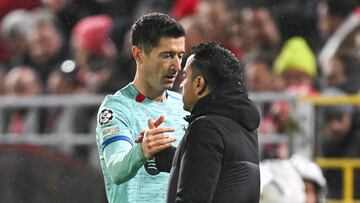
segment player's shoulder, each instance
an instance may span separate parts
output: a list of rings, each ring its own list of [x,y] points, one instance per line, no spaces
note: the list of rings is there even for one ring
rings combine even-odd
[[[118,95],[107,95],[104,99],[99,109],[108,108],[120,109],[128,106],[124,98],[120,98],[122,97]]]
[[[131,106],[131,102],[129,97],[126,93],[126,86],[118,91],[114,94],[110,94],[105,97],[103,101],[98,110],[98,115],[99,123],[100,125],[105,126],[112,124],[115,120],[119,121],[119,119],[122,120],[127,120],[127,119],[131,114],[133,107]]]
[[[111,95],[107,95],[104,99],[98,110],[98,117],[101,117],[106,114],[106,115],[110,116],[111,115],[115,116],[119,118],[123,118],[127,117],[131,115],[134,107],[133,108],[132,103],[125,93],[125,95],[124,96],[122,89],[117,92],[116,93]]]
[[[131,104],[130,100],[132,100],[131,95],[129,95],[128,86],[125,87],[117,91],[116,93],[107,95],[106,96],[103,101],[100,108],[114,108],[116,107],[117,109],[122,108],[127,108]]]

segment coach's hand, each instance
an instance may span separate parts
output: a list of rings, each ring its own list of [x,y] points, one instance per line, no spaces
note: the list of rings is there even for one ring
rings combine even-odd
[[[166,133],[169,132],[173,132],[174,130],[173,128],[165,127],[157,127],[156,122],[153,122],[150,118],[148,121],[148,125],[149,129],[145,130],[143,138],[141,144],[142,151],[145,158],[150,159],[158,152],[171,146],[172,142],[176,141],[176,138],[172,136],[167,135]],[[163,121],[163,118],[159,119]]]

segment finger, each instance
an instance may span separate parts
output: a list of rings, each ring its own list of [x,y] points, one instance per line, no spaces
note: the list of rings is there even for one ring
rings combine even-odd
[[[156,128],[156,127],[153,121],[151,121],[153,120],[149,118],[148,121],[148,125],[149,129],[153,129]]]
[[[149,129],[152,129],[157,127],[162,124],[164,120],[164,116],[162,115],[160,115],[154,122],[150,119],[148,119],[148,125]],[[145,130],[141,130],[143,131],[140,131],[140,135],[144,135],[145,134]]]
[[[163,140],[156,145],[151,148],[151,154],[154,154],[164,149],[168,148],[172,146],[172,143],[177,139],[172,138],[168,138],[170,139]]]
[[[143,139],[143,135],[140,136],[135,139],[135,143],[141,143]]]
[[[171,143],[177,140],[176,139],[176,138],[172,136],[170,137],[165,134],[161,134],[162,136],[159,135],[157,138],[159,138],[153,140],[148,144],[150,148],[154,148],[165,144]]]
[[[150,129],[146,130],[144,135],[148,136],[155,135],[168,132],[172,132],[176,131],[172,128],[166,127],[161,127],[163,128],[158,128]]]
[[[164,140],[169,139],[169,135],[168,135],[164,133],[160,133],[160,134],[153,135],[153,136],[148,138],[147,140],[150,145],[155,146],[163,143],[160,141]]]
[[[153,154],[153,155],[159,152],[172,146],[172,145],[173,144],[169,143],[167,144],[166,144],[156,147],[152,150],[151,154]]]
[[[162,124],[164,120],[164,116],[162,115],[160,115],[154,122],[155,127],[157,127],[161,125]]]

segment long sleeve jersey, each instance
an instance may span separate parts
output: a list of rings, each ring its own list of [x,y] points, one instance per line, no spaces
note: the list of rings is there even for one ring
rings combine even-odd
[[[134,142],[135,138],[139,136],[140,131],[148,128],[147,121],[149,118],[154,119],[161,115],[165,115],[165,120],[162,126],[172,127],[176,131],[168,134],[174,136],[178,139],[173,145],[177,146],[184,133],[187,123],[183,118],[186,116],[181,99],[181,95],[175,92],[170,91],[166,91],[167,99],[163,102],[156,102],[145,98],[131,83],[114,94],[106,97],[99,108],[96,132],[96,138],[100,161],[104,177],[106,191],[107,197],[109,202],[132,203],[152,203],[150,202],[158,203],[165,202],[166,196],[166,191],[169,174],[165,173],[161,173],[157,170],[155,162],[151,160],[146,160],[141,151],[141,145]]]

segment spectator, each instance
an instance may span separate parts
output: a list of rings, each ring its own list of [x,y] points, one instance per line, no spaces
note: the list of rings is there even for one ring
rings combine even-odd
[[[47,87],[46,91],[48,94],[63,95],[78,93],[81,93],[81,86],[82,86],[77,80],[76,75],[78,70],[76,68],[75,62],[71,60],[67,60],[62,64],[60,69],[56,70],[53,71],[50,75],[47,81],[46,86]]]
[[[261,184],[262,190],[261,189],[260,203],[304,203],[306,199],[305,194],[305,187],[301,177],[295,169],[291,162],[288,160],[278,160],[266,160],[260,163]]]
[[[358,150],[360,147],[360,114],[358,109],[354,107],[348,106],[330,106],[325,109],[324,115],[325,123],[324,130],[325,130],[323,146],[323,153],[325,157],[360,157],[360,151]]]
[[[257,92],[262,92],[277,91],[282,85],[280,80],[273,74],[272,69],[272,63],[273,59],[272,56],[267,54],[263,52],[258,52],[246,57],[244,60],[245,64],[245,84],[250,91]]]
[[[277,49],[279,45],[280,39],[280,35],[273,18],[268,10],[264,7],[260,8],[250,8],[242,10],[242,14],[243,24],[237,29],[243,29],[245,32],[246,37],[245,37],[242,48],[244,54],[250,53],[261,50],[264,51],[271,52]]]
[[[33,96],[38,95],[42,93],[42,87],[38,78],[36,74],[32,68],[23,66],[21,67],[16,67],[9,71],[5,78],[5,85],[6,93],[10,95],[17,96]],[[5,120],[7,124],[5,124],[6,128],[6,131],[10,133],[19,134],[23,133],[27,131],[34,131],[38,129],[26,129],[25,126],[26,122],[31,122],[32,118],[29,113],[26,109],[14,109],[8,112],[7,118]]]
[[[187,16],[190,16],[195,14],[196,13],[199,6],[200,2],[199,0],[175,0],[170,11],[171,14],[174,18],[178,20]]]
[[[29,31],[31,31],[33,26],[33,19],[31,13],[28,11],[18,9],[20,10],[14,10],[9,13],[2,19],[1,24],[1,37],[6,46],[12,53],[10,64],[11,67],[28,64],[30,59],[29,60],[28,46],[26,38]]]
[[[282,88],[285,93],[296,96],[314,95],[318,92],[312,86],[317,75],[315,54],[314,55],[304,39],[300,37],[295,37],[288,40],[284,45],[280,53],[275,60],[273,72],[280,77],[284,85]],[[301,125],[296,125],[293,118],[296,113],[293,113],[295,109],[289,104],[283,101],[277,101],[271,105],[268,113],[264,115],[260,126],[260,132],[265,133],[278,133],[288,135],[301,127]],[[282,143],[275,148],[275,152],[268,158],[287,158],[288,154],[287,144]],[[299,139],[299,142],[305,142],[306,139]],[[305,111],[299,111],[299,114],[307,112]],[[302,150],[309,148],[305,147]],[[306,137],[306,134],[302,135]]]
[[[80,73],[83,77],[81,79],[86,85],[88,92],[97,93],[112,93],[119,88],[131,81],[127,74],[119,74],[121,67],[116,67],[115,64],[117,55],[117,51],[115,46],[108,36],[113,24],[113,22],[109,15],[98,15],[87,17],[79,21],[74,27],[72,35],[72,47],[74,51],[75,60],[80,69]]]
[[[295,37],[287,41],[282,48],[280,53],[275,60],[273,72],[280,77],[284,85],[282,88],[285,93],[292,95],[299,96],[311,95],[318,94],[313,85],[317,75],[315,56],[303,38],[299,37]],[[264,117],[263,125],[269,125],[268,121],[272,123],[272,131],[280,133],[284,133],[292,128],[290,118],[291,106],[281,101],[273,104],[268,115]]]
[[[0,21],[2,21],[3,17],[13,10],[19,9],[23,9],[30,10],[39,6],[40,6],[40,0],[26,0],[28,1],[20,0],[0,0]],[[9,50],[4,47],[4,41],[0,40],[0,61],[7,63],[10,61],[12,56],[10,52],[9,54]]]
[[[0,20],[9,12],[16,9],[25,9],[27,10],[35,8],[39,6],[40,6],[40,0],[26,0],[28,1],[20,0],[1,0],[0,13]]]
[[[189,33],[189,37],[187,37],[186,42],[186,52],[189,52],[191,48],[192,47],[202,42],[210,40],[208,36],[206,36],[206,31],[205,26],[201,19],[203,19],[202,18],[199,13],[195,14],[195,15],[184,18],[179,21],[184,27],[187,33]]]
[[[69,56],[68,50],[63,38],[62,32],[56,25],[56,21],[55,17],[49,11],[43,10],[35,10],[33,14],[34,16],[35,24],[34,29],[29,32],[27,38],[29,46],[29,52],[31,60],[31,64],[35,69],[38,73],[42,83],[45,83],[50,73],[54,70],[60,67],[60,66]]]
[[[229,34],[229,26],[231,17],[231,13],[227,11],[229,9],[226,1],[216,0],[214,1],[202,1],[198,6],[198,12],[195,14],[186,18],[184,18],[180,21],[183,25],[189,35],[186,41],[186,53],[189,49],[202,42],[213,41],[219,42],[232,51],[239,58],[239,50],[235,47],[233,47],[228,38]]]
[[[293,155],[290,159],[291,163],[292,163],[304,182],[305,189],[306,201],[305,203],[325,203],[326,199],[325,198],[327,188],[326,185],[326,181],[323,175],[320,167],[315,163],[307,159],[300,155]]]
[[[273,159],[271,160],[264,160],[261,164],[261,178],[262,190],[260,203],[274,203],[272,202],[281,203],[295,202],[302,203],[325,203],[326,181],[319,166],[313,162],[299,155],[293,155],[290,159],[282,160]]]
[[[272,56],[262,52],[250,54],[244,58],[245,64],[245,84],[251,92],[271,92],[278,91],[282,85],[280,80],[272,71],[272,66],[273,60]],[[259,129],[260,135],[264,139],[268,132],[274,132],[272,118],[269,122],[269,117],[268,116],[271,106],[271,102],[267,102],[260,106],[260,111],[263,118]],[[261,155],[259,155],[263,158],[273,158],[276,150],[277,145],[266,143],[262,146]]]
[[[329,72],[324,75],[325,81],[325,88],[330,87],[338,88],[346,93],[352,94],[356,94],[360,89],[360,74],[359,63],[358,59],[354,56],[341,52],[340,52],[332,58],[329,64]]]
[[[46,93],[52,95],[66,95],[78,93],[76,89],[79,89],[79,85],[76,80],[76,70],[74,69],[71,72],[69,68],[66,72],[63,68],[56,70],[51,73],[48,80],[46,84]],[[53,108],[47,108],[42,112],[44,116],[43,127],[42,129],[44,133],[52,133],[56,132],[58,128],[58,122],[63,112],[63,107],[55,107]],[[71,61],[67,61],[63,63],[71,63]],[[75,64],[76,63],[72,62],[74,66],[75,68]],[[61,66],[64,67],[64,64]]]
[[[330,64],[334,59],[339,57],[340,61],[342,61],[343,65],[349,66],[345,60],[355,60],[355,61],[360,59],[360,55],[358,51],[360,47],[359,39],[360,33],[360,7],[351,12],[345,20],[341,24],[333,34],[328,39],[322,49],[319,53],[318,59],[322,72],[325,76],[329,76],[333,64]],[[344,55],[348,55],[348,57],[344,57]],[[350,62],[351,65],[354,62]]]
[[[284,90],[292,94],[299,95],[307,95],[314,94],[316,91],[313,86],[315,79],[316,81],[317,74],[316,59],[314,54],[303,37],[295,37],[288,40],[283,46],[280,53],[275,60],[274,67],[274,73],[281,76],[281,77],[284,82]]]
[[[97,14],[101,12],[101,5],[97,1],[91,0],[84,1],[80,0],[41,0],[42,5],[52,13],[55,15],[58,20],[59,27],[63,32],[65,40],[68,41],[71,35],[71,31],[77,22],[83,18],[88,16]]]
[[[332,157],[344,158],[346,157],[359,158],[360,156],[359,150],[360,146],[360,114],[358,109],[350,108],[347,106],[338,107],[332,106],[326,108],[324,113],[325,123],[324,130],[325,132],[322,138],[323,139],[322,146],[323,151],[323,156],[328,157]],[[342,198],[342,188],[339,184],[342,180],[342,176],[340,171],[336,170],[325,170],[325,176],[329,184],[329,198]],[[358,173],[355,173],[354,179],[355,185],[354,183],[355,198],[359,198],[359,190],[357,186],[360,180],[360,177]]]
[[[7,73],[6,77],[5,78],[5,85],[6,93],[10,95],[21,96],[27,96],[38,95],[42,93],[42,87],[39,81],[38,77],[34,71],[29,67],[23,66],[19,66],[21,67],[16,67]]]
[[[117,53],[114,43],[110,40],[109,33],[113,25],[113,21],[111,17],[107,15],[97,15],[95,16],[89,16],[82,19],[75,25],[72,31],[71,42],[71,47],[74,54],[76,66],[77,67],[76,80],[78,84],[84,84],[84,93],[100,93],[102,94],[107,93],[112,94],[120,87],[122,87],[131,80],[125,75],[118,74],[121,67],[116,67],[115,64]],[[85,115],[87,117],[93,117],[96,113],[96,109],[92,108],[79,108],[74,118],[79,121],[74,127],[76,132],[90,132],[91,120],[80,119]]]
[[[340,26],[343,22],[348,16],[359,4],[356,0],[341,0],[343,1],[335,0],[324,0],[319,3],[318,8],[319,30],[321,34],[324,39],[328,39]]]
[[[96,56],[107,57],[111,58],[116,56],[116,50],[115,46],[109,38],[108,35],[111,28],[113,22],[110,16],[106,15],[98,15],[96,16],[91,16],[84,18],[77,23],[74,27],[72,31],[72,39],[71,44],[74,51],[75,60],[81,67],[86,66],[91,57]]]

